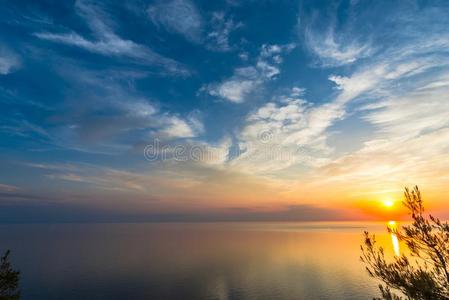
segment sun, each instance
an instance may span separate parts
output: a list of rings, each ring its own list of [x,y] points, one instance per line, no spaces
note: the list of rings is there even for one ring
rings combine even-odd
[[[395,203],[391,200],[384,200],[383,203],[384,206],[387,207],[392,207],[394,204]]]
[[[392,208],[394,206],[395,202],[393,198],[394,197],[388,196],[384,198],[383,197],[382,202],[383,206],[387,208]]]

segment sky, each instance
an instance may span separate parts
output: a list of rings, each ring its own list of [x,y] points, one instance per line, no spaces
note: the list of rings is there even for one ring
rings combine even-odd
[[[0,8],[0,222],[75,222],[359,220],[398,217],[403,187],[419,185],[429,210],[444,218],[449,217],[446,197],[449,191],[449,1],[367,1],[235,0],[87,1],[7,1]],[[394,201],[394,207],[382,207],[383,201]]]

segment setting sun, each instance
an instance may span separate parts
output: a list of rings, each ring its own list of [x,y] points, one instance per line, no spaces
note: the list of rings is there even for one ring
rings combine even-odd
[[[384,200],[383,203],[384,206],[390,208],[394,206],[394,201],[390,200]]]

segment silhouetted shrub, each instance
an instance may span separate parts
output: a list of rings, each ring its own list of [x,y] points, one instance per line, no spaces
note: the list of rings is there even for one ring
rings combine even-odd
[[[436,300],[449,299],[449,272],[448,268],[449,258],[449,224],[441,221],[433,216],[425,217],[422,196],[417,186],[411,191],[406,188],[404,204],[408,209],[413,220],[413,224],[397,229],[388,229],[390,233],[395,234],[409,250],[409,258],[404,254],[389,261],[385,260],[384,248],[376,246],[375,236],[365,232],[365,238],[364,243],[361,247],[362,252],[361,259],[366,265],[367,270],[371,276],[381,280],[385,284],[379,286],[383,297],[378,299],[410,299]]]
[[[8,250],[0,259],[0,300],[16,300],[20,299],[19,282],[20,276],[20,272],[13,270],[12,266],[9,260],[10,251]]]

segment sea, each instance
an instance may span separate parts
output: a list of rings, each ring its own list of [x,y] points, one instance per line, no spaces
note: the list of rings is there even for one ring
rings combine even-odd
[[[14,224],[0,225],[0,253],[10,249],[13,266],[21,272],[20,287],[23,300],[80,300],[84,299],[101,300],[147,299],[162,300],[257,300],[370,299],[379,295],[377,280],[369,277],[360,258],[360,246],[363,242],[363,231],[375,233],[379,242],[385,249],[387,255],[392,255],[399,250],[386,229],[388,223],[334,222],[314,222],[228,223],[135,223],[69,224]]]

